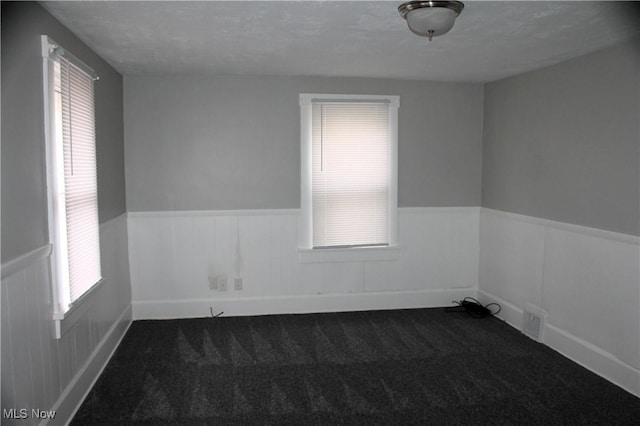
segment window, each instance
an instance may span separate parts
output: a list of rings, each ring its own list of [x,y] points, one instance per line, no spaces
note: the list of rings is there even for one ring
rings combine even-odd
[[[95,75],[92,70],[47,37],[43,36],[45,107],[45,124],[46,128],[49,223],[50,240],[53,244],[52,269],[54,292],[54,319],[62,319],[87,292],[101,280],[97,185],[96,166],[94,90]]]
[[[399,98],[395,96],[301,94],[302,191],[303,247],[308,249],[380,247],[396,245],[397,175],[397,113]]]

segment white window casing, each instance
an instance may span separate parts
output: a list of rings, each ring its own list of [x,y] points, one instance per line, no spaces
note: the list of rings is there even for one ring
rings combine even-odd
[[[328,259],[327,251],[342,254],[359,250],[358,260],[367,257],[366,253],[378,252],[374,257],[379,258],[381,249],[394,248],[397,244],[397,114],[399,103],[399,96],[300,94],[301,118],[301,252],[325,252],[322,256]]]
[[[91,69],[46,36],[42,36],[45,109],[45,137],[46,145],[49,223],[49,237],[53,247],[51,264],[54,300],[54,319],[61,320],[80,304],[84,296],[101,281],[96,158],[94,82],[97,78]]]

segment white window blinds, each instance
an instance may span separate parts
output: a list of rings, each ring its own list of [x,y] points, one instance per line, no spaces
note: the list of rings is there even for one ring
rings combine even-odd
[[[312,191],[312,244],[314,248],[389,245],[390,138],[389,103],[382,101],[331,101],[313,100],[311,109],[312,169],[311,177]]]
[[[60,210],[58,214],[58,223],[62,224],[64,229],[59,229],[57,237],[61,240],[56,246],[61,253],[56,254],[61,257],[58,267],[63,269],[61,276],[68,278],[68,304],[73,303],[101,279],[98,209],[95,137],[95,118],[93,78],[65,58],[58,57],[55,66],[57,144],[62,144],[62,164],[56,172],[58,179],[63,178],[59,186],[57,205]]]

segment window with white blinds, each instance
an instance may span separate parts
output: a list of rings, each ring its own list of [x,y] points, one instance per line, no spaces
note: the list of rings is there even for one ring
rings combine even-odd
[[[345,248],[379,246],[387,246],[393,243],[391,227],[396,207],[395,203],[396,165],[395,167],[397,97],[368,97],[327,95],[315,97],[306,97],[310,119],[309,131],[310,147],[308,151],[310,158],[310,196],[311,248]]]
[[[51,48],[48,69],[52,75],[48,78],[50,91],[49,110],[49,127],[51,131],[49,142],[49,174],[52,185],[51,200],[54,254],[58,313],[64,313],[91,288],[101,280],[95,132],[94,76],[87,72],[84,65],[61,55],[66,52],[58,48]]]

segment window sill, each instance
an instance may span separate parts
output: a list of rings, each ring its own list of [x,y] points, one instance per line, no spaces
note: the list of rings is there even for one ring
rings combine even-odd
[[[95,299],[94,295],[102,285],[105,279],[101,279],[86,292],[81,298],[74,302],[66,312],[60,313],[54,313],[53,317],[54,321],[55,338],[60,339],[68,331],[80,320],[85,316],[87,312],[92,306]]]
[[[349,262],[380,261],[396,261],[400,259],[400,254],[403,249],[399,246],[387,246],[383,247],[370,247],[348,248],[324,249],[315,249],[299,248],[299,263],[326,263]]]

